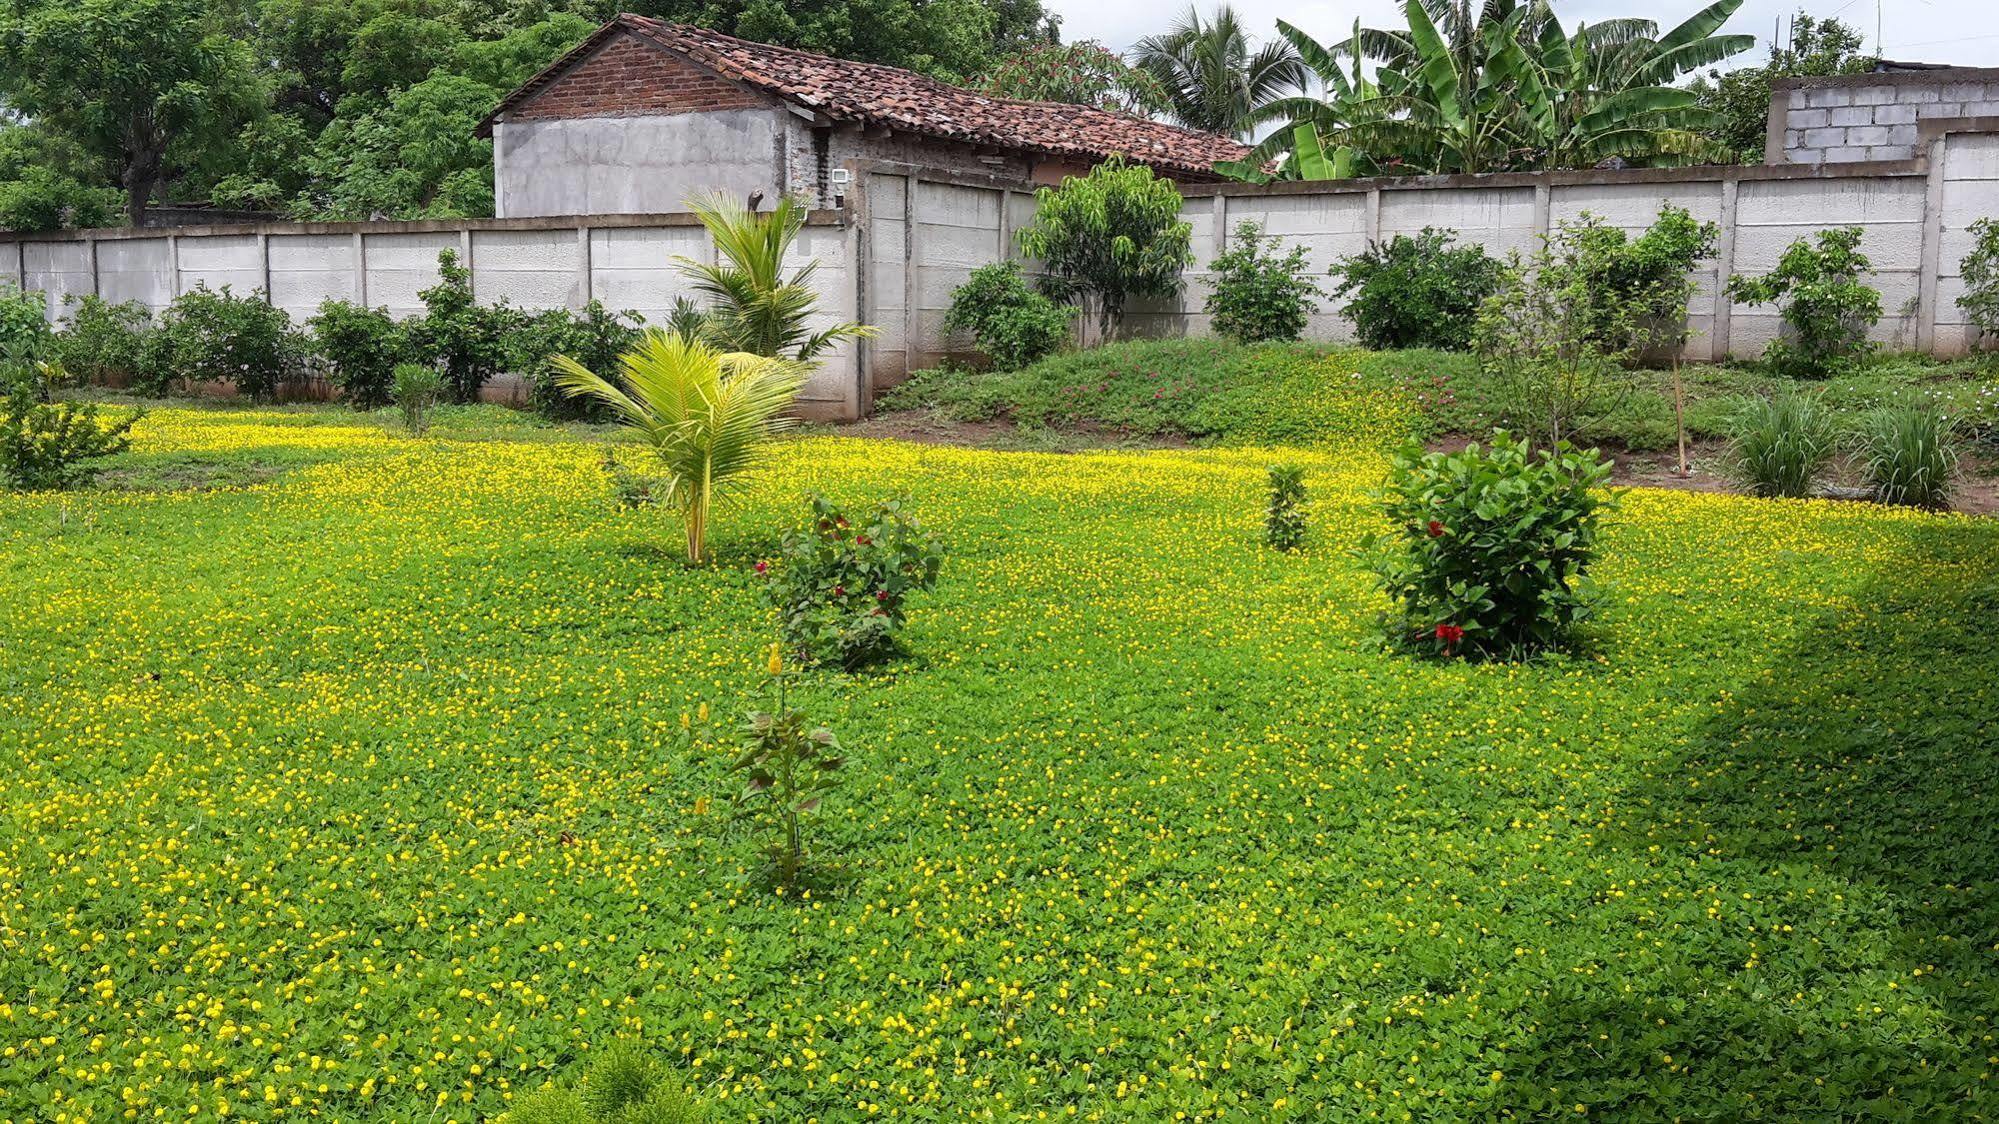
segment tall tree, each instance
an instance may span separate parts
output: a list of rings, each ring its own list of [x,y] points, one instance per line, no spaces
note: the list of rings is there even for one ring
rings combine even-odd
[[[16,6],[0,16],[0,99],[54,134],[71,139],[105,168],[124,193],[127,218],[139,224],[157,189],[171,173],[170,159],[191,162],[212,146],[229,143],[243,123],[261,110],[268,92],[250,48],[214,9],[199,0],[43,0]]]
[[[970,84],[973,88],[996,97],[1083,105],[1136,114],[1163,113],[1170,109],[1164,91],[1149,73],[1134,67],[1098,42],[1085,40],[1072,43],[1039,42],[1003,56]]]
[[[1265,109],[1272,103],[1303,90],[1310,75],[1292,45],[1283,41],[1254,45],[1232,7],[1224,4],[1207,20],[1192,6],[1166,33],[1141,39],[1132,50],[1135,64],[1153,78],[1165,92],[1173,119],[1188,127],[1231,136],[1247,136],[1262,119]]]

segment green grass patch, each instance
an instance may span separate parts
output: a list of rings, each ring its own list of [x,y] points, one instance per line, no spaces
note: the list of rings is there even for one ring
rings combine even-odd
[[[980,372],[956,369],[923,370],[879,400],[883,410],[931,408],[960,421],[1012,420],[1023,429],[1089,430],[1225,444],[1281,444],[1336,447],[1401,431],[1422,436],[1487,434],[1504,414],[1496,389],[1470,355],[1430,351],[1374,352],[1309,343],[1244,346],[1213,338],[1124,342],[1055,356],[1014,372]],[[1724,437],[1743,396],[1770,396],[1789,386],[1821,392],[1836,410],[1853,415],[1885,402],[1935,402],[1961,418],[1976,437],[1999,433],[1999,380],[1988,363],[1887,356],[1832,379],[1797,384],[1750,364],[1695,364],[1683,368],[1687,430],[1696,439]],[[1630,371],[1627,380],[1584,408],[1578,440],[1637,452],[1670,448],[1676,439],[1671,371]]]
[[[1259,545],[1267,452],[1217,449],[1040,455],[824,438],[790,441],[713,530],[714,566],[684,569],[660,513],[618,509],[591,441],[407,440],[355,415],[156,411],[133,453],[299,459],[256,488],[0,497],[0,769],[0,1114],[18,1119],[198,1118],[482,1121],[619,1036],[646,1041],[729,1120],[1189,1120],[1810,1119],[1977,1119],[1999,1113],[1992,1016],[1999,1008],[1999,824],[1987,795],[1999,778],[1999,685],[1983,625],[1999,608],[1999,523],[1851,505],[1636,491],[1606,534],[1590,657],[1472,666],[1407,659],[1379,646],[1376,598],[1346,549],[1373,524],[1382,457],[1360,447],[1297,453],[1310,492],[1308,548],[1282,555]],[[682,733],[681,717],[709,703],[722,723],[762,698],[761,654],[775,628],[751,570],[816,487],[849,505],[899,492],[952,546],[941,585],[911,615],[907,657],[871,675],[803,674],[792,700],[837,730],[851,759],[811,837],[832,871],[809,901],[770,894],[756,842],[717,812],[734,783],[727,746]]]

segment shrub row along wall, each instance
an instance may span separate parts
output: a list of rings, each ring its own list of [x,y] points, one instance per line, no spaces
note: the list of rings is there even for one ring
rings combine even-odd
[[[329,298],[385,307],[399,319],[424,312],[418,293],[438,282],[438,252],[451,248],[471,267],[474,293],[483,302],[507,301],[527,309],[580,308],[594,297],[613,310],[632,310],[659,324],[688,287],[674,259],[712,260],[712,243],[691,214],[581,218],[201,227],[175,231],[117,230],[0,237],[0,277],[46,294],[50,319],[61,317],[67,296],[93,293],[111,301],[136,301],[157,312],[177,295],[203,284],[240,293],[259,290],[301,323]],[[813,279],[824,323],[853,319],[857,312],[854,229],[840,212],[814,212],[793,248],[794,268],[816,258],[821,263]],[[850,342],[833,352],[802,393],[804,413],[849,418],[861,409],[856,350]]]
[[[1717,256],[1699,267],[1687,358],[1758,355],[1782,328],[1775,308],[1738,306],[1718,296],[1728,275],[1766,273],[1793,241],[1834,226],[1860,226],[1886,314],[1874,334],[1886,346],[1950,355],[1965,352],[1974,335],[1955,302],[1972,222],[1999,213],[1999,118],[1938,126],[1922,158],[1896,162],[1449,177],[1312,184],[1188,186],[1182,214],[1193,226],[1194,265],[1178,300],[1134,306],[1127,327],[1140,335],[1205,333],[1206,270],[1236,224],[1250,220],[1305,248],[1319,272],[1374,240],[1437,226],[1499,254],[1531,250],[1540,234],[1587,211],[1635,234],[1648,226],[1668,200],[1721,227]],[[686,287],[672,260],[711,253],[706,235],[687,214],[403,223],[282,225],[0,236],[0,275],[48,293],[52,318],[67,294],[92,292],[157,308],[198,283],[266,292],[299,320],[329,296],[357,300],[406,316],[422,310],[416,293],[435,282],[437,251],[452,247],[471,263],[476,295],[533,308],[578,307],[593,298],[659,322]],[[859,318],[880,328],[879,338],[841,345],[806,386],[805,413],[824,417],[857,417],[873,392],[971,346],[942,327],[952,292],[977,267],[1012,253],[1013,234],[1034,218],[1032,187],[1021,183],[854,161],[856,187],[843,211],[816,211],[793,252],[820,263],[814,279],[825,320]],[[1351,323],[1329,302],[1312,318],[1311,335],[1332,340],[1352,339]]]
[[[1885,346],[1951,355],[1965,352],[1975,336],[1954,300],[1962,293],[1957,266],[1972,245],[1966,229],[1979,218],[1999,215],[1999,120],[1957,122],[1965,131],[1939,131],[1922,159],[1829,166],[1766,166],[1468,176],[1282,185],[1186,186],[1182,217],[1193,226],[1194,265],[1178,300],[1133,306],[1126,329],[1145,336],[1207,332],[1208,265],[1238,222],[1251,221],[1305,248],[1316,271],[1363,249],[1368,242],[1437,226],[1496,255],[1530,251],[1553,225],[1588,212],[1635,235],[1650,225],[1667,201],[1721,227],[1716,257],[1699,266],[1687,359],[1758,356],[1783,327],[1775,307],[1736,305],[1718,295],[1727,276],[1765,274],[1792,242],[1833,226],[1860,226],[1885,314],[1874,335]],[[1033,220],[1033,196],[1023,187],[883,168],[862,177],[861,221],[870,254],[864,308],[883,331],[868,359],[877,388],[970,347],[942,329],[951,291],[975,268],[1009,251],[1013,232]],[[1353,325],[1329,302],[1314,315],[1309,332],[1319,339],[1350,340]]]

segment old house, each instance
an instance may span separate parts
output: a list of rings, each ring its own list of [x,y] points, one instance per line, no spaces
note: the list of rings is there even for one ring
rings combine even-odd
[[[1242,157],[1249,149],[1232,139],[1090,107],[992,98],[895,67],[847,61],[628,14],[617,17],[502,101],[479,127],[494,143],[497,214],[502,217],[669,212],[702,191],[803,195],[819,207],[835,207],[858,169],[890,164],[941,172],[983,173],[1015,182],[1054,183],[1117,153],[1184,183],[1214,182],[1213,163]]]

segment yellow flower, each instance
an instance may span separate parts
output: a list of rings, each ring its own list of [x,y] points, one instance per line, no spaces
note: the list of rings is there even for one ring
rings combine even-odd
[[[774,677],[780,675],[783,669],[780,644],[774,641],[770,646],[768,662],[768,673]]]

